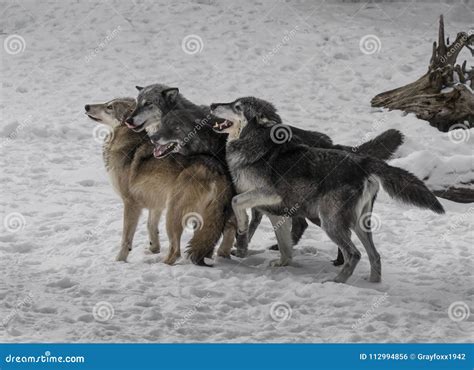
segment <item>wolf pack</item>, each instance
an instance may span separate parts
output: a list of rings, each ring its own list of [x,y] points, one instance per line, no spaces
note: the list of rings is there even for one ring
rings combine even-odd
[[[371,215],[380,185],[390,197],[407,204],[442,214],[444,209],[438,200],[419,178],[405,170],[386,163],[403,142],[404,137],[398,130],[390,129],[371,140],[356,146],[334,144],[330,137],[321,132],[306,130],[284,123],[273,104],[257,97],[242,97],[227,103],[213,103],[208,106],[198,105],[185,98],[177,88],[158,83],[145,87],[137,86],[138,98],[119,98],[103,103],[85,105],[85,112],[88,117],[111,128],[110,138],[104,142],[103,159],[113,187],[120,196],[124,205],[122,239],[117,261],[126,261],[131,250],[134,236],[142,210],[148,210],[147,226],[151,253],[160,253],[159,225],[162,213],[166,214],[165,223],[169,246],[164,263],[174,265],[181,256],[181,240],[184,231],[191,223],[193,234],[186,247],[186,254],[194,264],[207,266],[214,257],[215,246],[221,241],[216,253],[219,257],[244,259],[249,253],[249,245],[264,215],[270,219],[277,242],[271,249],[280,251],[280,258],[270,262],[271,267],[287,266],[292,263],[293,248],[300,240],[310,222],[320,227],[338,248],[337,256],[332,262],[341,269],[331,281],[344,283],[350,278],[362,255],[350,236],[355,234],[365,249],[370,263],[369,282],[380,282],[382,274],[381,259],[374,244],[371,227]]]

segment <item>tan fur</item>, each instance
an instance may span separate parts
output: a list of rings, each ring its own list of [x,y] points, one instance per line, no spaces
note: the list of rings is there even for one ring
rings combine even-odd
[[[197,264],[204,264],[204,257],[211,258],[216,244],[223,232],[224,225],[226,229],[219,255],[228,257],[233,241],[235,223],[226,221],[232,195],[231,184],[225,175],[215,173],[203,164],[191,162],[188,158],[180,156],[172,156],[162,159],[155,159],[152,154],[153,146],[145,133],[136,133],[120,123],[124,118],[124,113],[117,116],[117,112],[129,112],[135,103],[127,99],[117,99],[104,104],[90,105],[87,112],[89,116],[113,127],[113,137],[104,147],[104,158],[111,181],[124,202],[124,217],[121,249],[116,259],[120,261],[126,261],[132,245],[133,237],[142,209],[149,209],[148,228],[150,240],[150,249],[154,254],[160,251],[158,236],[158,225],[161,213],[167,208],[166,228],[170,243],[169,253],[164,262],[173,265],[180,256],[180,242],[186,216],[195,213],[202,217],[202,225],[196,229],[186,251],[193,262]],[[110,103],[122,106],[110,113]],[[128,108],[124,109],[125,104]]]

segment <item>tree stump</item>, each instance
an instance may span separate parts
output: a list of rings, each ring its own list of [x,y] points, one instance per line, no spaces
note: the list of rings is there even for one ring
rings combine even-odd
[[[392,110],[396,109],[415,114],[419,118],[427,121],[433,126],[444,132],[448,131],[454,124],[456,128],[467,128],[474,127],[474,68],[467,70],[465,61],[460,65],[455,63],[462,48],[468,48],[474,57],[474,33],[459,32],[453,44],[449,44],[449,38],[445,40],[443,15],[440,15],[438,42],[433,42],[433,50],[428,70],[424,75],[414,82],[404,86],[377,95],[371,101],[372,107],[383,107]]]

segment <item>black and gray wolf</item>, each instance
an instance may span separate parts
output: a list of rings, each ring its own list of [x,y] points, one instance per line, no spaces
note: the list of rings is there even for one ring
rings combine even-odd
[[[103,154],[106,168],[115,189],[122,199],[124,206],[121,249],[117,257],[117,261],[126,261],[132,246],[133,239],[142,209],[149,209],[148,230],[150,241],[150,250],[154,253],[160,253],[160,246],[158,234],[158,225],[162,212],[167,208],[166,227],[170,245],[168,256],[164,262],[172,265],[180,256],[180,246],[181,236],[185,227],[194,227],[194,234],[187,247],[187,253],[194,264],[205,265],[204,257],[211,258],[215,246],[223,232],[222,250],[230,250],[234,242],[235,228],[227,220],[232,214],[230,203],[232,196],[232,184],[224,167],[210,157],[203,155],[190,158],[179,155],[170,156],[166,160],[158,161],[153,156],[154,148],[145,132],[132,132],[123,122],[135,107],[135,98],[122,98],[99,104],[89,104],[85,106],[86,115],[93,120],[109,126],[112,131],[111,139],[104,143]]]
[[[226,121],[215,124],[214,130],[227,134],[226,159],[238,194],[231,200],[238,227],[238,233],[246,234],[248,230],[247,208],[256,208],[269,216],[275,231],[281,255],[280,260],[272,262],[273,266],[287,266],[292,260],[292,242],[287,214],[287,210],[291,209],[296,217],[320,220],[321,227],[343,253],[345,262],[340,272],[332,281],[345,283],[352,274],[362,255],[351,241],[351,231],[355,232],[367,251],[371,268],[370,281],[378,283],[381,279],[381,260],[373,242],[370,225],[370,218],[380,183],[391,197],[412,205],[439,213],[444,213],[443,207],[422,181],[407,171],[387,164],[372,157],[356,155],[341,150],[312,148],[290,140],[283,143],[276,141],[274,137],[275,130],[283,127],[281,119],[271,103],[252,97],[238,99],[230,103],[211,104],[211,112]]]
[[[189,115],[192,111],[197,116],[193,118],[202,123],[204,119],[211,123],[215,121],[210,114],[210,107],[197,105],[191,102],[180,93],[178,88],[159,84],[155,84],[145,87],[136,86],[139,91],[137,107],[127,120],[127,124],[136,129],[150,128],[151,138],[161,122],[161,118],[173,111],[188,110],[188,117],[183,122],[191,123],[193,127],[177,124],[174,130],[181,130],[181,140],[188,138],[186,153],[209,153],[209,150],[221,160],[225,160],[225,137],[200,129],[200,123],[195,124]],[[356,147],[333,144],[329,136],[319,132],[299,129],[293,126],[288,126],[292,133],[293,142],[301,143],[312,147],[342,149],[356,154],[369,155],[382,160],[388,160],[403,142],[403,135],[397,130],[388,130],[375,138]],[[292,235],[293,243],[297,245],[308,225],[304,218],[292,217]],[[262,214],[256,209],[252,209],[252,218],[249,229],[249,241],[250,241],[262,219]],[[336,265],[343,265],[343,255],[339,250],[337,258],[332,262]],[[246,254],[240,247],[236,254],[242,257]],[[189,138],[192,132],[196,132],[191,143]],[[277,250],[279,246],[273,245],[271,249]],[[172,124],[172,120],[168,120],[168,124]],[[319,227],[319,219],[315,220]],[[187,134],[182,136],[184,130]]]
[[[307,145],[314,148],[329,149],[337,149],[361,155],[370,156],[385,161],[390,159],[404,140],[403,134],[397,130],[393,129],[387,130],[373,139],[364,143],[359,146],[351,147],[343,145],[333,144],[331,139],[326,135],[315,131],[305,130],[292,126],[287,126],[283,133],[291,133],[291,140],[296,144]],[[308,225],[306,219],[292,216],[292,228],[291,233],[294,246],[298,243],[302,236]],[[249,227],[249,240],[252,238],[262,218],[262,213],[255,209],[252,209],[252,218]],[[337,266],[344,264],[342,252],[338,249],[338,254],[335,260],[333,260],[333,264]],[[271,250],[278,250],[278,244],[270,246]],[[319,219],[309,220],[320,226]]]

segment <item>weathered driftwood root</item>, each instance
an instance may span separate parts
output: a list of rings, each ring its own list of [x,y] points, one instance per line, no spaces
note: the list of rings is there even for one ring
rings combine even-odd
[[[474,56],[474,49],[470,46],[474,45],[474,35],[463,32],[458,33],[455,41],[451,44],[445,40],[443,17],[441,15],[438,39],[438,43],[434,42],[432,55],[427,73],[414,82],[399,88],[382,93],[374,97],[370,103],[375,107],[384,107],[392,110],[396,109],[415,114],[419,118],[425,120],[442,131],[448,131],[453,124],[465,123],[467,127],[474,127],[474,95],[472,91],[474,87],[474,68],[467,70],[465,60],[462,65],[456,64],[457,57],[463,48],[468,48]]]
[[[461,203],[470,203],[474,202],[474,189],[468,188],[455,187],[451,187],[443,190],[438,190],[432,191],[436,196],[456,202]]]

